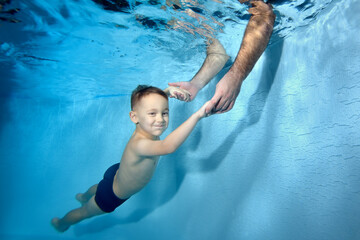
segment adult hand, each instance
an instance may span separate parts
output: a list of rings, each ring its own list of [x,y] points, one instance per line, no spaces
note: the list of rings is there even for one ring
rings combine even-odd
[[[224,113],[230,111],[233,107],[235,103],[237,97],[240,91],[242,81],[238,81],[234,75],[230,72],[228,72],[220,81],[216,86],[216,90],[214,95],[212,99],[210,101],[205,110],[206,114],[210,114],[217,113],[215,114]]]
[[[169,86],[177,87],[181,89],[183,89],[189,92],[190,94],[188,101],[192,101],[196,96],[199,90],[199,88],[194,84],[190,81],[184,81],[186,82],[182,82],[168,83]],[[180,95],[175,95],[174,97],[181,101],[185,101],[188,100]]]

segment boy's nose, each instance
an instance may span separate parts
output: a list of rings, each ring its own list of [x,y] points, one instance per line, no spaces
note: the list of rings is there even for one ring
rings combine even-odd
[[[156,120],[159,122],[164,122],[164,116],[163,118],[162,114],[160,114],[158,115]]]

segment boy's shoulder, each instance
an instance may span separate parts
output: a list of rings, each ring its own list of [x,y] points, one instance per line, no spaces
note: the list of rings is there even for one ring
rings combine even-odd
[[[139,136],[133,135],[129,140],[123,153],[121,161],[127,162],[130,163],[137,163],[145,159],[157,160],[160,156],[155,156],[149,155],[149,152],[151,152],[152,146],[152,142],[157,141],[145,137],[143,136]]]
[[[141,148],[143,143],[148,143],[156,140],[150,139],[140,134],[136,134],[135,132],[129,140],[127,146],[134,150]]]

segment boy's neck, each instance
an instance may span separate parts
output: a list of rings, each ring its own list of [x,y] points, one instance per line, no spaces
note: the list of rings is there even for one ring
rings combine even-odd
[[[140,137],[152,140],[157,140],[161,139],[157,136],[155,136],[145,131],[138,125],[136,125],[136,128],[134,133],[135,135],[139,135]]]

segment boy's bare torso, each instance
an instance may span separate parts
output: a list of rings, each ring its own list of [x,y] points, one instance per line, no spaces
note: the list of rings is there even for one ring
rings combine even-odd
[[[126,199],[141,190],[151,179],[156,168],[160,156],[154,156],[148,157],[138,156],[135,150],[137,141],[143,138],[140,134],[136,134],[136,130],[128,142],[128,143],[123,153],[119,168],[116,174],[114,179],[113,188],[115,195],[122,199]]]

